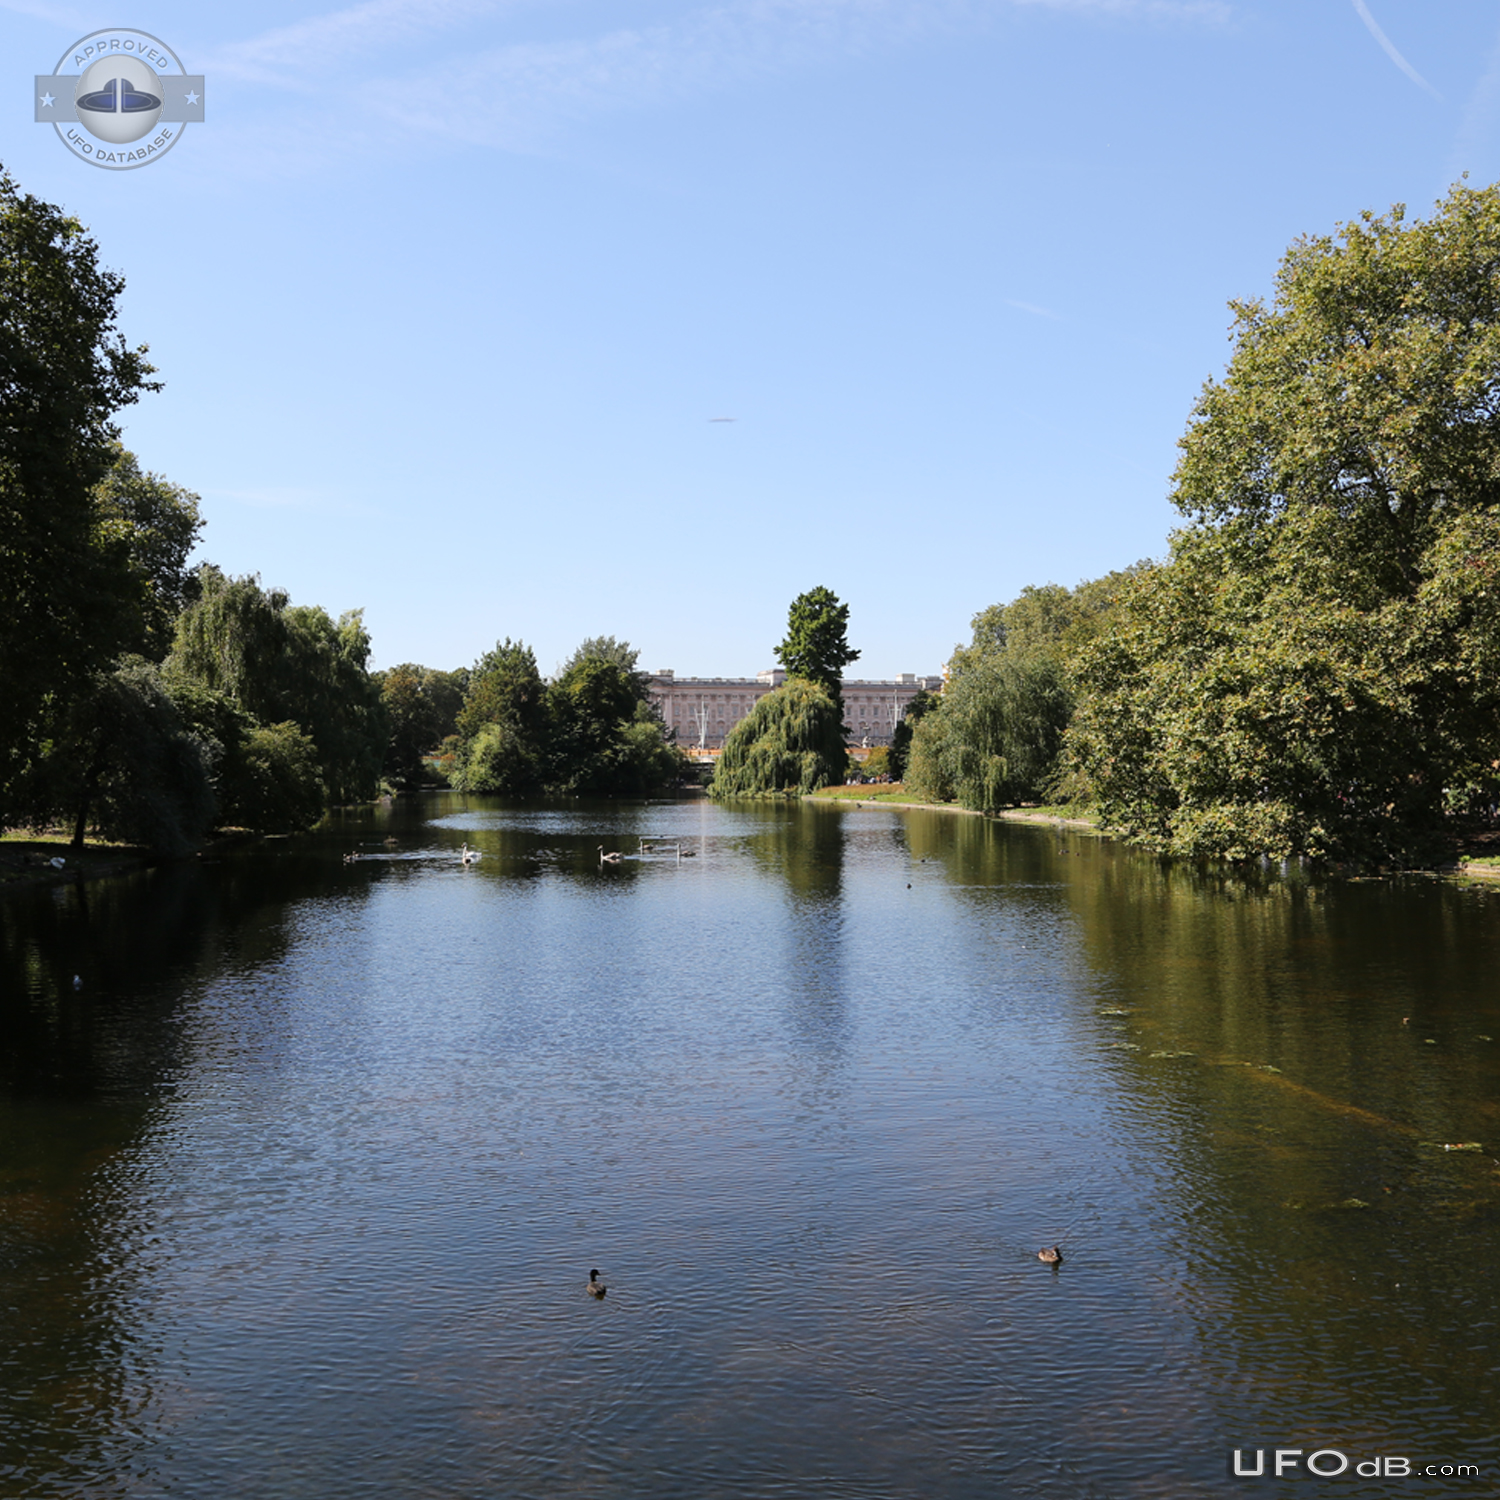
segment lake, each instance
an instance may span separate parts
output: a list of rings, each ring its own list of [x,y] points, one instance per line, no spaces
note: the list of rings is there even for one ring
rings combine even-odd
[[[440,796],[342,816],[314,834],[109,881],[11,894],[0,907],[0,1495],[388,1500],[416,1497],[909,1500],[1126,1500],[1304,1488],[1342,1497],[1496,1493],[1500,1483],[1500,1171],[1500,890],[1424,879],[1354,881],[1166,862],[1077,831],[930,812],[825,805],[533,804]],[[1482,1478],[1402,1478],[1403,1466],[1477,1465]],[[642,835],[679,841],[643,855]]]

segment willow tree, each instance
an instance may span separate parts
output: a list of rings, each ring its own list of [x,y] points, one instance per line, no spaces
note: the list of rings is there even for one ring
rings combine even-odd
[[[230,578],[207,566],[198,573],[200,597],[178,616],[173,648],[163,669],[169,681],[220,695],[260,727],[292,723],[316,745],[320,783],[335,804],[374,796],[386,743],[386,725],[378,687],[366,670],[371,643],[359,610],[345,612],[336,622],[319,607],[292,606],[284,591],[263,589],[256,577]],[[291,763],[279,750],[273,758],[277,766]]]
[[[974,616],[971,644],[956,650],[949,664],[949,681],[941,696],[924,705],[925,721],[903,737],[910,747],[906,776],[908,789],[930,801],[957,800],[968,809],[989,810],[1046,795],[1052,790],[1064,734],[1075,707],[1068,665],[1081,646],[1105,629],[1119,591],[1143,566],[1136,567],[1068,588],[1055,584],[1027,587],[1009,604],[993,605]]]
[[[796,676],[761,698],[726,738],[710,790],[713,797],[795,795],[806,794],[845,778],[848,762],[841,707],[821,684]]]

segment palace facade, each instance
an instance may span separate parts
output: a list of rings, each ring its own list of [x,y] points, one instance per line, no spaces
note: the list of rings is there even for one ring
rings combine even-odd
[[[720,750],[728,733],[749,712],[757,700],[784,682],[787,674],[779,669],[762,671],[754,678],[680,678],[667,668],[650,675],[650,695],[668,728],[676,731],[677,744],[691,754],[712,754]],[[920,691],[940,691],[943,678],[900,674],[894,681],[844,680],[841,685],[845,714],[845,729],[850,746],[871,748],[890,744],[895,725],[901,721],[907,705]]]

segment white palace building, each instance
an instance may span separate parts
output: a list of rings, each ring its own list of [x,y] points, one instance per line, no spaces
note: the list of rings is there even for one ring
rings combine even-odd
[[[662,670],[650,675],[650,695],[669,729],[676,730],[676,743],[690,754],[713,755],[721,748],[728,733],[748,713],[757,700],[785,681],[786,673],[779,669],[762,671],[754,678],[678,678],[672,670]],[[899,723],[909,702],[921,691],[939,691],[943,678],[903,674],[890,681],[844,680],[841,685],[845,712],[845,732],[850,746],[868,748],[890,745],[895,724]]]

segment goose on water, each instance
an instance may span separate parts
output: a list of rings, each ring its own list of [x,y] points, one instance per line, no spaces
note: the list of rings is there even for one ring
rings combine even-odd
[[[587,1290],[594,1298],[602,1300],[606,1294],[607,1288],[603,1282],[598,1279],[600,1274],[597,1268],[590,1270]]]

